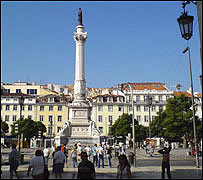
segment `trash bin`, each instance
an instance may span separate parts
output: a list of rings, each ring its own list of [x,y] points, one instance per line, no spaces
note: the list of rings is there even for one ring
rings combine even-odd
[[[134,154],[135,153],[131,152],[130,153],[128,156],[129,165],[130,164],[134,164]]]
[[[24,162],[24,154],[20,154],[20,164],[23,164]]]

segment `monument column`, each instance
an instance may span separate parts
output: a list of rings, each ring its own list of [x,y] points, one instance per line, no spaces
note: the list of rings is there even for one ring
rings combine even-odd
[[[81,101],[85,101],[86,97],[86,88],[85,75],[85,71],[84,54],[84,48],[85,42],[87,38],[87,32],[83,32],[84,28],[85,29],[81,22],[78,23],[80,24],[76,26],[76,32],[74,32],[74,39],[76,43],[76,52],[75,69],[75,74],[74,91],[74,101],[76,102]],[[79,11],[79,16],[80,18],[80,13],[83,13]],[[82,14],[81,15],[82,17]]]

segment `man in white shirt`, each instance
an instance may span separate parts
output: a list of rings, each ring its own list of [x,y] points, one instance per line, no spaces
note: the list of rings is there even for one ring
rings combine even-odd
[[[104,169],[104,150],[101,145],[102,144],[99,144],[98,151],[98,168],[100,168],[100,159],[102,162],[102,166]]]
[[[57,179],[59,175],[59,179],[61,179],[61,176],[63,171],[65,160],[65,156],[63,152],[61,150],[61,146],[58,146],[54,155],[54,159],[53,164],[54,162],[54,166],[53,170],[55,174],[55,178]]]
[[[49,155],[49,153],[50,155],[49,150],[47,145],[46,148],[43,150],[44,156],[48,163],[48,161]]]

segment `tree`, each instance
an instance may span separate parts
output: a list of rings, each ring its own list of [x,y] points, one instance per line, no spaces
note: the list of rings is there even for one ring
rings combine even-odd
[[[3,122],[1,118],[1,128],[5,134],[6,133],[7,133],[9,129],[8,125],[4,120]]]
[[[153,135],[163,136],[166,140],[173,141],[178,141],[184,136],[189,140],[193,139],[193,122],[192,118],[193,118],[191,107],[192,103],[191,102],[191,98],[186,97],[183,94],[179,96],[173,99],[173,98],[168,99],[165,111],[159,113],[157,117],[152,121],[152,129]],[[198,117],[195,117],[197,128],[197,134],[199,135],[202,130],[201,123]]]
[[[132,115],[129,115],[124,113],[121,117],[117,119],[111,129],[111,131],[112,135],[116,137],[117,136],[121,136],[126,137],[130,132],[132,135],[132,126],[131,128],[132,122]],[[135,142],[142,141],[147,137],[146,131],[147,133],[147,128],[141,125],[138,125],[138,123],[136,123],[137,121],[135,120],[135,124],[137,124],[135,127]]]
[[[29,118],[27,119],[22,119],[20,123],[21,134],[23,134],[23,138],[26,138],[28,142],[29,145],[29,143],[31,138],[35,136],[37,137],[38,133],[38,131],[46,132],[46,128],[45,125],[38,121],[33,121],[33,120]],[[15,136],[18,134],[16,133],[15,132],[15,124],[19,124],[19,120],[17,120],[12,127],[12,129],[11,134]]]

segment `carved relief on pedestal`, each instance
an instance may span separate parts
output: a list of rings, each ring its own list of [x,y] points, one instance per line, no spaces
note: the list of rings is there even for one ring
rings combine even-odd
[[[84,81],[76,81],[74,85],[74,93],[75,99],[82,99],[80,98],[84,99],[86,95],[86,86]]]
[[[80,33],[74,32],[74,40],[77,42],[82,43],[86,41],[87,37],[87,32],[82,32]]]

